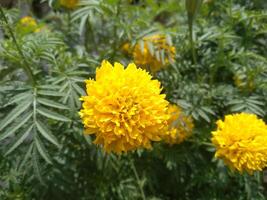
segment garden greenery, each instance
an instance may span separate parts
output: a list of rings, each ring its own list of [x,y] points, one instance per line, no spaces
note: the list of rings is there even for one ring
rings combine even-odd
[[[266,200],[266,189],[263,182],[263,171],[254,171],[249,162],[245,171],[239,166],[240,173],[227,167],[224,145],[224,141],[217,135],[223,131],[227,137],[239,137],[240,141],[253,130],[256,137],[266,131],[267,108],[267,0],[227,0],[223,1],[207,0],[78,0],[43,0],[38,3],[47,9],[41,16],[35,9],[28,9],[27,15],[21,7],[29,7],[37,1],[22,1],[16,6],[9,8],[1,6],[0,11],[0,199],[37,199],[87,200],[94,199],[130,199],[237,200]],[[157,135],[167,133],[172,138],[163,138],[162,142],[154,135],[140,138],[139,143],[124,138],[129,150],[136,150],[123,153],[123,147],[115,149],[119,154],[110,153],[109,142],[105,152],[102,147],[103,141],[93,142],[99,135],[97,131],[95,135],[84,134],[84,125],[92,123],[83,121],[87,116],[79,116],[80,111],[93,118],[89,113],[96,98],[102,98],[107,90],[115,93],[122,87],[119,99],[124,102],[129,92],[138,90],[138,101],[143,103],[145,109],[157,105],[157,112],[153,109],[148,109],[151,117],[138,122],[143,126],[142,133],[151,134],[164,123],[169,121],[172,125]],[[241,112],[254,114],[244,119],[248,124],[230,126],[235,131],[245,127],[246,131],[238,133],[216,130],[216,121],[221,119],[221,130],[230,117],[225,116]],[[125,66],[133,62],[144,70],[134,68],[118,69],[118,74],[114,74],[115,66],[101,75],[110,82],[105,82],[105,87],[94,79],[103,60],[107,60],[113,65],[120,63]],[[177,120],[165,117],[167,101],[173,106],[170,111]],[[266,136],[262,136],[259,151],[266,151]],[[87,112],[81,110],[88,94],[90,103]],[[88,92],[87,83],[93,84],[96,90]],[[261,129],[250,129],[251,124],[260,124]],[[238,166],[235,162],[236,157],[231,156],[231,166]],[[130,79],[133,85],[123,85],[125,79]],[[155,99],[147,102],[148,94],[155,95]],[[176,139],[177,132],[184,132],[182,136]],[[267,167],[260,162],[258,169]],[[156,126],[147,128],[144,123]],[[152,148],[148,150],[140,147],[150,147],[150,142]],[[223,149],[216,153],[218,146]],[[267,158],[258,156],[261,161]],[[153,140],[144,142],[144,138]],[[101,127],[98,122],[94,127]]]

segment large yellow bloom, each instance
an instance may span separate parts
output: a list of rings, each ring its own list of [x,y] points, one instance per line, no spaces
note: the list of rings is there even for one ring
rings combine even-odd
[[[68,9],[72,9],[76,8],[77,4],[78,6],[79,0],[60,0],[60,5]]]
[[[175,53],[175,47],[168,44],[166,37],[163,35],[152,35],[154,36],[149,36],[142,39],[142,41],[137,43],[134,47],[133,50],[133,57],[134,61],[137,65],[150,71],[155,72],[161,69],[169,64],[174,61]]]
[[[164,133],[161,131],[167,124],[168,115],[167,110],[168,103],[165,99],[165,95],[161,94],[160,82],[156,80],[151,80],[152,76],[145,71],[137,68],[135,64],[131,63],[124,70],[124,66],[118,63],[114,63],[114,67],[107,61],[103,61],[100,68],[96,69],[96,80],[86,80],[86,86],[87,96],[82,96],[83,103],[80,115],[84,124],[86,134],[95,134],[96,138],[94,143],[102,146],[106,152],[114,152],[119,153],[140,148],[151,148],[151,141],[159,141]]]
[[[164,135],[164,141],[172,145],[173,144],[179,144],[183,142],[186,139],[191,136],[194,126],[192,118],[187,116],[183,113],[182,109],[176,105],[169,105],[168,112],[168,113],[170,116],[170,118],[168,120],[168,126],[166,131],[166,135]]]
[[[215,156],[223,159],[228,166],[232,169],[235,169],[241,172],[246,171],[250,173],[257,170],[261,170],[267,166],[267,125],[260,119],[258,119],[256,115],[252,114],[244,113],[239,113],[241,114],[226,115],[224,121],[220,120],[217,121],[217,130],[211,133],[213,134],[212,141],[216,148],[216,152]]]

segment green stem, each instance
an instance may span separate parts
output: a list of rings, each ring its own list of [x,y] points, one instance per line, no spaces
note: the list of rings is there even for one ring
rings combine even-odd
[[[205,146],[210,147],[214,147],[214,145],[212,143],[199,141],[190,139],[187,139],[188,142],[191,142],[196,144]]]
[[[111,58],[113,59],[115,58],[118,46],[117,43],[117,25],[116,23],[114,24],[113,35],[114,39],[113,44],[113,52]],[[121,0],[119,0],[117,4],[116,13],[116,19],[118,19],[120,14],[120,10]]]
[[[189,36],[191,48],[192,56],[194,64],[197,64],[197,60],[196,53],[195,44],[193,36],[193,19],[189,19],[189,24],[188,22],[189,30]]]
[[[233,5],[233,1],[231,0],[230,1],[230,6],[229,4],[230,14],[229,12],[231,19],[232,17],[232,11],[233,7],[232,9]]]
[[[141,185],[141,181],[137,172],[136,168],[134,164],[134,161],[129,162],[131,163],[131,167],[134,173],[135,177],[137,181],[138,186],[141,194],[142,200],[146,200],[146,198],[145,194],[143,190],[143,186]]]
[[[67,26],[68,34],[72,33],[71,32],[71,13],[68,9],[67,14]]]
[[[3,10],[1,6],[0,9],[0,13],[3,18],[8,30],[17,49],[23,61],[24,65],[22,65],[22,66],[28,77],[33,86],[35,86],[36,82],[35,81],[34,76],[29,64],[26,59],[26,58],[23,53],[20,47],[12,30],[11,26],[10,26]]]

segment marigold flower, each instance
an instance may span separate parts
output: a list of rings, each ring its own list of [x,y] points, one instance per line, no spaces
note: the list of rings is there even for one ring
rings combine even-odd
[[[175,53],[175,47],[170,45],[167,41],[166,36],[162,35],[152,35],[154,36],[149,36],[144,38],[134,46],[133,51],[133,58],[135,63],[139,66],[153,72],[157,72],[158,71],[169,64],[169,63],[174,61]]]
[[[231,169],[235,169],[241,172],[246,171],[251,174],[254,171],[261,170],[267,166],[267,126],[263,120],[257,118],[257,116],[253,114],[243,113],[238,114],[226,115],[224,121],[220,120],[217,121],[217,130],[211,133],[213,134],[212,141],[216,148],[216,152],[215,157],[222,158],[225,162]]]
[[[183,113],[182,109],[176,105],[169,105],[168,112],[168,113],[170,116],[169,120],[168,121],[168,125],[166,133],[168,134],[164,135],[164,141],[172,145],[173,144],[179,144],[183,142],[186,139],[191,136],[194,126],[192,118],[187,116]]]
[[[72,9],[76,8],[79,2],[79,0],[60,0],[60,5],[68,9]]]
[[[24,16],[26,17],[21,18],[18,23],[17,26],[17,27],[21,33],[25,33],[38,32],[38,25],[35,19],[29,16]]]
[[[131,63],[124,70],[124,66],[119,63],[115,63],[114,67],[107,61],[103,61],[100,68],[96,69],[96,80],[86,80],[86,86],[87,96],[82,97],[83,104],[80,113],[85,129],[85,134],[95,134],[96,138],[94,143],[102,146],[106,152],[114,152],[118,153],[125,152],[139,148],[151,148],[151,142],[161,140],[163,132],[161,131],[167,124],[168,115],[167,110],[168,103],[165,99],[165,95],[161,93],[160,82],[156,80],[151,80],[152,76],[148,74],[145,70],[138,69],[135,64]]]

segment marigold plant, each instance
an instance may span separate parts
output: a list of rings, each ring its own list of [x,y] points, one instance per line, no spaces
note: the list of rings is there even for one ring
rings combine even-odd
[[[168,43],[165,35],[151,35],[153,36],[148,36],[143,38],[142,41],[138,42],[134,47],[132,52],[134,61],[137,65],[148,70],[152,72],[156,72],[165,67],[169,64],[174,61],[175,53],[175,47]]]
[[[139,148],[151,148],[151,141],[159,141],[164,133],[161,131],[167,124],[168,117],[167,110],[168,103],[165,99],[165,95],[161,94],[160,82],[156,80],[151,80],[152,76],[148,74],[145,70],[139,69],[132,63],[128,65],[126,69],[120,63],[115,63],[114,67],[107,61],[103,61],[100,68],[96,70],[96,80],[86,80],[86,86],[87,96],[82,97],[83,104],[80,113],[85,129],[85,134],[95,134],[96,138],[94,143],[102,146],[106,152],[114,152],[118,153],[125,152]]]
[[[192,118],[187,116],[183,113],[182,109],[176,105],[172,104],[174,105],[169,105],[168,112],[169,115],[170,113],[170,117],[168,121],[168,125],[166,133],[167,133],[164,137],[165,142],[171,144],[179,144],[181,143],[189,137],[192,133],[194,125],[193,122]]]
[[[222,158],[225,162],[231,169],[235,169],[241,172],[248,171],[246,172],[251,173],[254,171],[261,170],[267,167],[267,126],[263,120],[257,118],[257,116],[253,114],[243,113],[238,114],[226,115],[224,121],[220,120],[217,121],[217,130],[211,133],[213,134],[212,141],[216,148],[216,152],[215,157]]]

